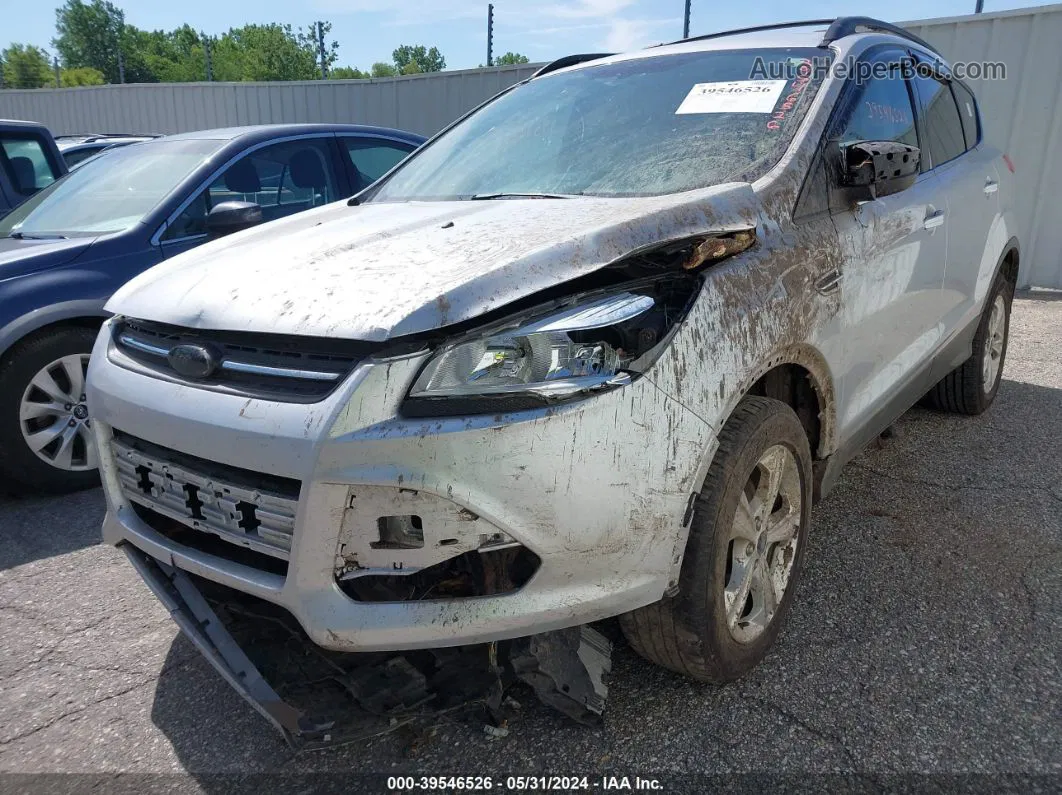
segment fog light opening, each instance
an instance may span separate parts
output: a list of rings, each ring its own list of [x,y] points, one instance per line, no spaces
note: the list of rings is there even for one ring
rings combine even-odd
[[[420,549],[424,547],[423,521],[419,515],[384,516],[378,519],[379,541],[370,542],[370,546],[374,549]]]

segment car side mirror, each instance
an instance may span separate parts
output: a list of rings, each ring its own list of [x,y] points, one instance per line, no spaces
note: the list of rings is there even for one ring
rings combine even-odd
[[[918,147],[891,141],[860,141],[841,146],[840,182],[842,187],[847,189],[853,201],[871,200],[900,192],[910,187],[916,181],[920,168],[921,155]]]
[[[258,204],[250,202],[233,200],[219,203],[213,207],[207,215],[206,224],[210,238],[216,238],[257,225],[263,221],[262,208]]]

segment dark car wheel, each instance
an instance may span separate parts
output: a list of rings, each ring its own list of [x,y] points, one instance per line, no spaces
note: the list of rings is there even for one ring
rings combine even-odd
[[[99,484],[96,453],[85,400],[85,379],[90,353],[97,334],[89,328],[67,327],[43,332],[22,341],[9,352],[0,368],[0,474],[8,487],[16,491],[69,492]]]
[[[702,681],[725,682],[741,677],[761,661],[781,629],[800,576],[810,520],[812,476],[809,442],[797,415],[783,402],[761,397],[745,397],[720,433],[720,445],[696,504],[681,570],[678,594],[619,617],[622,630],[637,653],[654,663]]]
[[[988,297],[972,345],[972,356],[942,379],[925,397],[924,404],[941,411],[969,415],[979,415],[988,409],[994,401],[1001,382],[1009,335],[1009,324],[1014,286],[1000,273]]]

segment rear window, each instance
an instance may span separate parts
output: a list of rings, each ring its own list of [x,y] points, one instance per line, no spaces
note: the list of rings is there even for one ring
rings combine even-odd
[[[952,82],[952,87],[961,118],[966,148],[970,149],[975,147],[980,142],[980,122],[975,98],[971,91],[960,83]]]

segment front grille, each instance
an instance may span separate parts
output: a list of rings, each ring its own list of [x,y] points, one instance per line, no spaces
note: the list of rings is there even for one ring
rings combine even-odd
[[[111,444],[123,493],[127,499],[193,529],[214,535],[231,543],[284,560],[290,556],[299,492],[299,481],[217,464],[161,447],[116,430]]]
[[[322,399],[338,386],[357,364],[380,346],[374,343],[295,336],[191,329],[125,318],[114,326],[110,357],[117,364],[158,378],[210,390],[288,402],[314,402]],[[209,354],[210,361],[205,374],[190,374],[175,368],[173,351],[180,346],[192,346]]]

